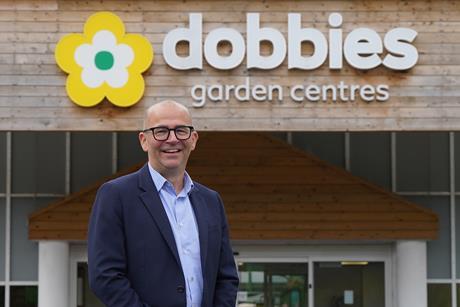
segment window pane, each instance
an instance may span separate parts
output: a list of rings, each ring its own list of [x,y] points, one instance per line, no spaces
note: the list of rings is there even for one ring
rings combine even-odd
[[[3,281],[5,280],[5,211],[6,201],[4,198],[0,198],[0,280]]]
[[[346,265],[340,262],[318,262],[314,264],[314,296],[315,306],[360,306],[385,307],[385,287],[384,262],[373,262],[362,265]]]
[[[257,306],[275,307],[276,306],[307,306],[308,298],[307,294],[308,276],[308,265],[305,263],[251,263],[239,263],[238,267],[240,279],[240,285],[238,293],[238,305]]]
[[[398,133],[396,138],[397,142],[397,173],[397,191],[449,191],[449,142],[448,133],[441,133],[437,132],[429,133],[425,132],[409,133]]]
[[[18,198],[12,200],[12,213],[11,234],[12,238],[11,243],[12,252],[11,265],[11,277],[13,281],[37,281],[38,277],[37,271],[38,267],[38,243],[28,239],[28,216],[33,212],[41,208],[46,206],[56,199],[44,198]]]
[[[312,153],[319,158],[341,167],[344,167],[344,133],[312,133],[296,132],[292,134],[293,144],[298,147]]]
[[[5,288],[4,286],[0,286],[0,307],[4,307],[5,305],[4,306],[5,294]]]
[[[38,306],[38,290],[37,286],[12,286],[10,290],[11,290],[11,300],[10,305],[16,307],[34,307]]]
[[[287,137],[288,133],[286,132],[270,132],[269,135],[276,138],[281,140],[287,142],[288,136]]]
[[[352,133],[350,136],[350,152],[351,172],[356,175],[363,177],[374,183],[389,189],[391,186],[391,162],[390,133]]]
[[[460,284],[457,284],[456,290],[457,292],[457,306],[460,306]]]
[[[6,133],[2,132],[0,132],[0,193],[5,193],[6,181]]]
[[[456,197],[455,207],[456,207],[455,213],[456,217],[455,221],[456,225],[456,261],[457,265],[456,268],[457,274],[457,278],[459,278],[460,276],[460,197]],[[460,160],[457,162],[460,163]]]
[[[451,301],[452,303],[451,294],[451,285],[449,284],[428,284],[428,307],[451,307]]]
[[[71,164],[71,182],[72,191],[75,192],[83,188],[95,183],[108,176],[112,173],[112,133],[80,132],[77,133],[72,133],[71,156],[72,163]]]
[[[455,171],[455,178],[456,176],[455,183],[455,190],[460,193],[460,132],[455,132],[454,135],[454,141],[455,147],[454,145]]]
[[[416,203],[430,209],[438,215],[439,219],[439,235],[437,240],[428,241],[427,245],[428,267],[428,278],[450,278],[451,274],[451,261],[450,255],[451,251],[450,232],[450,212],[449,197],[442,197],[416,196],[406,197]]]
[[[65,134],[60,132],[14,132],[12,138],[12,187],[13,193],[56,193],[63,194],[65,191]]]
[[[87,263],[78,263],[78,274],[77,303],[77,307],[104,307],[104,305],[95,295],[91,290],[89,286],[88,277],[88,267]]]
[[[143,162],[147,162],[147,153],[144,152],[141,147],[138,138],[138,132],[118,132],[118,169],[123,170],[131,167],[136,164]]]

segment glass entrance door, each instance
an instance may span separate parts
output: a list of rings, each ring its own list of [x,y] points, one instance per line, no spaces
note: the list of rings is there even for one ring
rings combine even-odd
[[[341,262],[314,262],[314,307],[385,307],[385,277],[384,262],[376,262],[358,261],[348,262],[345,261]]]
[[[241,262],[238,265],[240,280],[240,286],[238,296],[238,307],[302,307],[307,306],[308,300],[308,263],[263,263],[251,262],[245,263]]]
[[[237,307],[378,307],[385,307],[385,262],[353,261],[315,261],[310,264],[310,273],[309,269],[309,263],[261,262],[238,262],[240,280]]]

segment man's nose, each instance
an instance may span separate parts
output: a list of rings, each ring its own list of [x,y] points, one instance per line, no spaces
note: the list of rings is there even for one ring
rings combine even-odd
[[[176,136],[175,133],[175,131],[174,130],[170,130],[169,136],[168,137],[166,141],[167,142],[174,143],[179,141]]]

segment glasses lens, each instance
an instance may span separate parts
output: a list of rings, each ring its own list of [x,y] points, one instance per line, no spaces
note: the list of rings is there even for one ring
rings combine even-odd
[[[159,141],[165,140],[168,138],[169,134],[169,129],[165,127],[158,127],[153,129],[153,136],[154,136],[156,140],[161,140]]]
[[[191,134],[191,128],[189,127],[184,126],[182,127],[177,127],[173,130],[175,130],[175,134],[177,138],[177,139],[181,140],[185,140],[189,138]]]

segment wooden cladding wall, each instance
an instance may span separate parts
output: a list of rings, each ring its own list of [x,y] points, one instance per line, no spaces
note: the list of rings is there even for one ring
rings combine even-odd
[[[192,109],[198,130],[306,130],[311,131],[378,130],[460,130],[460,1],[177,1],[62,1],[58,0],[24,1],[1,1],[0,6],[0,130],[137,130],[141,128],[144,109],[155,102],[170,98],[178,100]],[[278,68],[266,71],[246,68],[245,61],[238,67],[229,71],[219,71],[204,63],[203,70],[177,71],[166,65],[162,53],[162,42],[166,33],[174,28],[188,26],[190,12],[201,12],[203,16],[203,40],[210,30],[221,27],[231,27],[246,35],[246,12],[260,12],[261,27],[272,27],[282,31],[287,39],[287,14],[291,12],[302,14],[302,27],[313,27],[328,36],[328,15],[333,12],[342,13],[344,38],[353,28],[366,27],[375,29],[382,38],[388,30],[398,27],[409,27],[419,32],[414,44],[420,56],[417,65],[408,71],[396,72],[382,66],[368,71],[359,71],[349,66],[344,60],[344,69],[331,71],[326,62],[318,69],[310,71],[288,70],[287,59]],[[153,65],[145,74],[146,88],[144,97],[137,105],[126,109],[118,108],[105,101],[93,108],[83,108],[71,103],[65,92],[66,75],[55,65],[54,52],[56,44],[66,33],[82,33],[84,23],[91,14],[104,10],[112,11],[122,17],[128,33],[142,33],[152,43],[155,53]],[[390,99],[386,102],[366,102],[358,100],[354,102],[295,102],[288,97],[289,87],[298,84],[336,84],[342,81],[349,84],[389,84]],[[203,108],[192,108],[191,88],[194,84],[243,84],[248,76],[253,84],[281,84],[285,89],[283,102],[239,102],[232,98],[229,102],[207,102]],[[266,47],[262,45],[262,52],[271,52]],[[306,45],[303,50],[308,54],[310,46]],[[180,45],[178,52],[185,52]]]

